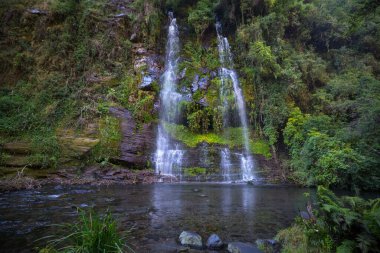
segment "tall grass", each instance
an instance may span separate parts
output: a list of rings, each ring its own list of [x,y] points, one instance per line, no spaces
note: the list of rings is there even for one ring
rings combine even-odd
[[[63,225],[69,230],[69,234],[50,241],[48,245],[45,249],[40,250],[40,253],[66,252],[69,253],[111,253],[134,252],[126,243],[126,239],[119,234],[117,230],[117,225],[115,220],[109,212],[105,216],[100,216],[92,211],[85,212],[80,210],[79,223]]]

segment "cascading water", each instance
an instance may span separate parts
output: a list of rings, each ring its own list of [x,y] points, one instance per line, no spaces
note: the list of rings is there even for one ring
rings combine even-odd
[[[156,173],[159,174],[173,176],[180,174],[177,170],[181,168],[181,163],[184,151],[180,149],[179,145],[172,143],[170,138],[164,127],[164,123],[177,123],[179,103],[182,98],[181,94],[177,92],[178,55],[179,51],[179,34],[176,20],[170,11],[169,16],[170,24],[168,30],[168,39],[166,49],[166,54],[165,71],[162,80],[162,87],[160,93],[160,101],[161,105],[160,114],[160,123],[158,127],[157,147],[155,155]]]
[[[244,152],[241,156],[241,179],[244,181],[250,181],[255,179],[254,172],[254,162],[249,150],[249,132],[244,99],[237,74],[233,67],[232,53],[231,52],[229,43],[226,37],[223,37],[221,33],[221,24],[217,22],[216,27],[218,42],[218,48],[221,67],[219,71],[219,75],[221,79],[221,96],[223,100],[224,112],[224,128],[229,120],[226,112],[229,105],[227,97],[229,94],[230,90],[227,84],[229,80],[232,82],[234,96],[238,111],[241,126],[243,130],[242,132],[244,143]],[[229,167],[230,162],[229,151],[227,156],[226,150],[221,150],[221,166],[224,172],[224,167]]]
[[[229,148],[223,148],[220,152],[221,160],[221,164],[222,173],[224,180],[228,182],[231,181],[231,166],[232,168],[231,160],[231,156]]]

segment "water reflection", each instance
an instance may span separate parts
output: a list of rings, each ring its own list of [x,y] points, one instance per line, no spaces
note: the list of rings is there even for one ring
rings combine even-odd
[[[303,207],[305,203],[303,196],[304,189],[295,188],[265,187],[255,187],[248,185],[230,184],[158,184],[154,185],[98,187],[81,186],[57,188],[50,187],[44,188],[37,192],[28,191],[0,194],[0,244],[6,252],[20,252],[25,249],[30,249],[37,244],[34,240],[56,232],[50,225],[65,222],[73,222],[76,218],[76,207],[87,209],[93,206],[96,211],[101,212],[110,211],[117,218],[121,230],[127,230],[134,226],[134,230],[130,240],[137,252],[167,252],[176,248],[175,238],[184,230],[193,230],[198,232],[204,237],[215,231],[226,241],[233,240],[252,242],[258,238],[269,238],[275,235],[276,231],[290,224],[298,209]]]

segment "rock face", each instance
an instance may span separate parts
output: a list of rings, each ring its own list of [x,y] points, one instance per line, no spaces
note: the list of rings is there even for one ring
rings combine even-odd
[[[98,124],[88,124],[79,134],[73,129],[57,129],[57,136],[61,149],[62,155],[60,163],[62,164],[66,164],[74,162],[78,162],[82,158],[89,153],[92,148],[96,146],[99,142],[98,135],[97,137],[98,131],[97,132]]]
[[[251,244],[239,242],[232,242],[228,244],[228,252],[231,253],[263,253],[259,249]]]
[[[223,247],[223,243],[219,236],[216,234],[212,234],[208,239],[206,245],[209,249],[215,250],[220,249]]]
[[[7,167],[26,167],[24,166],[33,167],[39,167],[42,165],[34,163],[30,161],[29,157],[32,153],[32,147],[30,143],[19,141],[20,142],[15,142],[5,143],[0,149],[0,155],[3,154],[0,158],[0,165]]]
[[[134,45],[133,52],[135,53],[136,57],[134,61],[134,71],[137,73],[141,73],[142,80],[138,88],[145,91],[154,91],[154,84],[158,82],[162,72],[160,61],[160,58],[152,52],[148,51],[142,44],[136,43]]]
[[[145,124],[138,130],[136,123],[131,114],[128,110],[120,108],[110,107],[110,113],[121,120],[122,140],[120,146],[121,156],[117,158],[112,158],[113,162],[128,166],[128,167],[141,168],[146,167],[151,159],[151,154],[153,154],[155,146],[156,134],[156,129],[152,123]]]
[[[179,239],[181,245],[188,246],[192,248],[201,249],[203,246],[202,241],[202,237],[198,234],[194,232],[188,231],[184,231],[180,234]]]

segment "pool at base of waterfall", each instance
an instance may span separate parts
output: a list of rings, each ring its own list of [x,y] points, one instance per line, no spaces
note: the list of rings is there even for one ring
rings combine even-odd
[[[77,221],[77,207],[84,209],[92,208],[99,213],[105,213],[108,209],[118,222],[120,231],[132,230],[128,240],[135,252],[175,252],[180,247],[177,241],[178,237],[183,230],[195,231],[202,236],[204,243],[212,233],[217,233],[224,242],[240,241],[254,243],[256,239],[271,238],[281,229],[291,224],[299,209],[304,209],[306,200],[302,193],[307,192],[315,193],[310,189],[282,186],[256,186],[244,184],[179,183],[181,184],[163,184],[97,187],[93,186],[50,186],[35,190],[27,190],[0,194],[0,252],[32,252],[33,247],[46,245],[47,240],[37,240],[48,235],[53,235],[57,233],[57,227],[51,225]]]

